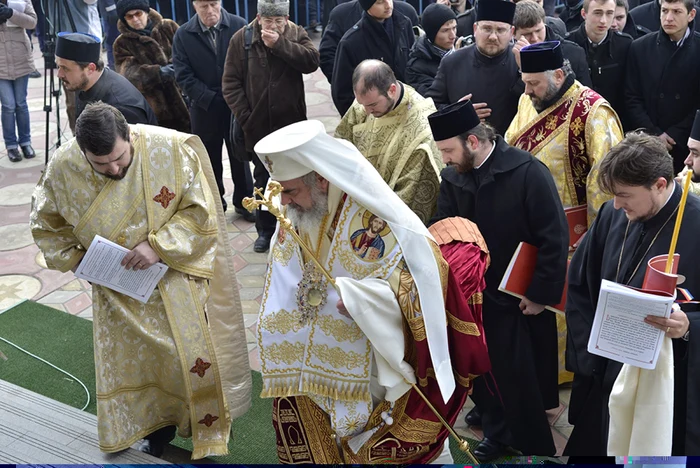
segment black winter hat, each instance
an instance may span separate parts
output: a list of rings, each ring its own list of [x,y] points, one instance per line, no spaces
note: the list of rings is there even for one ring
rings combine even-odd
[[[446,5],[434,3],[428,6],[424,11],[421,19],[421,23],[428,39],[433,43],[437,34],[442,26],[447,22],[451,20],[456,20],[456,15],[452,9]]]
[[[149,14],[150,10],[150,5],[148,0],[119,0],[116,5],[118,17],[123,21],[125,21],[125,16],[129,11],[136,10],[142,10]]]
[[[375,0],[357,0],[360,2],[359,3],[363,9],[365,11],[369,10],[374,4],[377,1]]]

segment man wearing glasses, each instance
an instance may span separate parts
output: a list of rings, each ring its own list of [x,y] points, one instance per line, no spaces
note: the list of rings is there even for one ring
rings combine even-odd
[[[466,99],[471,99],[480,119],[491,124],[500,136],[504,134],[517,111],[518,100],[524,89],[515,58],[511,50],[511,43],[513,36],[513,20],[515,9],[515,3],[499,0],[482,0],[479,4],[474,30],[475,44],[461,49],[449,55],[442,60],[434,81],[426,96],[432,98],[438,108]]]
[[[265,188],[270,175],[253,150],[256,143],[269,134],[290,124],[306,119],[306,108],[303,75],[312,73],[318,68],[320,60],[319,54],[304,29],[288,20],[289,10],[289,0],[259,0],[257,5],[258,15],[249,26],[238,31],[232,38],[227,53],[222,82],[223,97],[242,128],[245,139],[245,148],[254,164],[254,184],[256,188]],[[256,229],[259,236],[254,245],[255,252],[266,252],[269,248],[271,238],[276,226],[276,219],[267,211],[258,210],[256,214]]]

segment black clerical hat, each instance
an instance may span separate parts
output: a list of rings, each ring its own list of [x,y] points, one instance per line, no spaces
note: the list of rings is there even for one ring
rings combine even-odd
[[[516,5],[510,1],[496,0],[480,0],[476,8],[477,12],[476,17],[476,21],[491,21],[507,23],[512,25],[514,17]]]
[[[434,113],[428,116],[428,120],[433,134],[434,141],[443,141],[455,137],[473,129],[480,124],[480,120],[470,100],[466,100],[449,105]]]
[[[700,141],[700,110],[697,110],[693,126],[691,131],[690,138],[697,141]]]
[[[57,57],[78,62],[95,63],[99,61],[101,54],[101,46],[100,39],[92,35],[84,33],[78,33],[60,32],[57,36],[56,48],[55,53]]]
[[[520,53],[521,63],[521,71],[524,73],[538,73],[562,68],[564,60],[560,41],[548,41],[527,46],[521,49]]]

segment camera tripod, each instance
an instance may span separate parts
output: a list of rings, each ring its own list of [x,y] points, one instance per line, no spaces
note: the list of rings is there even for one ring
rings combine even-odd
[[[41,0],[40,6],[44,14],[45,20],[44,35],[43,40],[45,45],[42,55],[44,59],[44,104],[43,109],[45,113],[45,164],[48,163],[50,146],[50,116],[53,111],[52,101],[55,97],[57,135],[56,148],[61,146],[61,138],[60,97],[62,93],[61,81],[55,79],[54,72],[57,68],[55,56],[56,38],[60,29],[59,18],[68,17],[72,32],[77,32],[72,14],[65,0],[60,1],[50,0]]]

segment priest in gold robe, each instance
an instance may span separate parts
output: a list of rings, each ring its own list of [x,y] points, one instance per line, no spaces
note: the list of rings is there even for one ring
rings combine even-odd
[[[87,107],[76,122],[76,137],[54,153],[33,194],[30,224],[32,234],[49,268],[65,272],[78,267],[93,239],[99,235],[129,250],[120,263],[126,270],[144,270],[160,261],[169,268],[148,299],[143,302],[94,283],[92,288],[99,448],[104,452],[120,452],[145,437],[141,449],[158,457],[175,434],[193,439],[192,459],[227,454],[232,419],[245,413],[251,404],[251,380],[244,326],[224,217],[213,174],[204,146],[198,137],[163,128],[141,125],[129,126],[120,111],[100,101]]]
[[[446,254],[460,269],[451,272],[429,230],[385,183],[369,162],[350,143],[327,136],[323,124],[313,120],[296,123],[270,134],[254,147],[273,179],[281,184],[281,201],[288,219],[281,219],[272,241],[270,262],[265,282],[258,325],[258,337],[264,398],[274,398],[272,422],[277,435],[277,453],[281,463],[352,464],[387,463],[452,463],[446,429],[410,384],[415,384],[449,423],[455,423],[474,378],[490,369],[480,314],[488,252],[477,229],[448,229],[469,222],[459,219],[439,232],[440,244],[449,244]],[[301,250],[296,235],[306,247]]]
[[[560,41],[549,41],[528,46],[520,49],[520,59],[525,90],[519,101],[518,110],[504,137],[509,144],[529,152],[547,165],[554,178],[564,209],[587,204],[588,226],[592,224],[600,206],[611,197],[603,193],[597,185],[598,164],[611,148],[623,139],[623,131],[618,116],[607,101],[596,92],[575,80],[570,63],[563,58]]]
[[[600,206],[611,197],[601,191],[597,182],[598,164],[611,148],[623,139],[623,131],[618,116],[607,101],[596,92],[575,80],[570,63],[564,59],[560,41],[548,41],[524,47],[519,52],[525,91],[519,100],[518,111],[506,132],[505,139],[511,145],[527,151],[547,165],[554,178],[564,209],[587,205],[588,228],[593,223]],[[564,354],[566,339],[565,321],[562,316],[557,316],[560,366],[559,383],[570,382],[573,376],[564,369]]]
[[[388,65],[378,60],[365,60],[356,67],[352,78],[355,100],[335,131],[335,136],[352,142],[377,170],[388,185],[418,216],[425,224],[435,212],[439,190],[439,175],[442,165],[440,154],[432,138],[427,117],[436,110],[432,100],[424,98],[411,87],[398,81]]]

